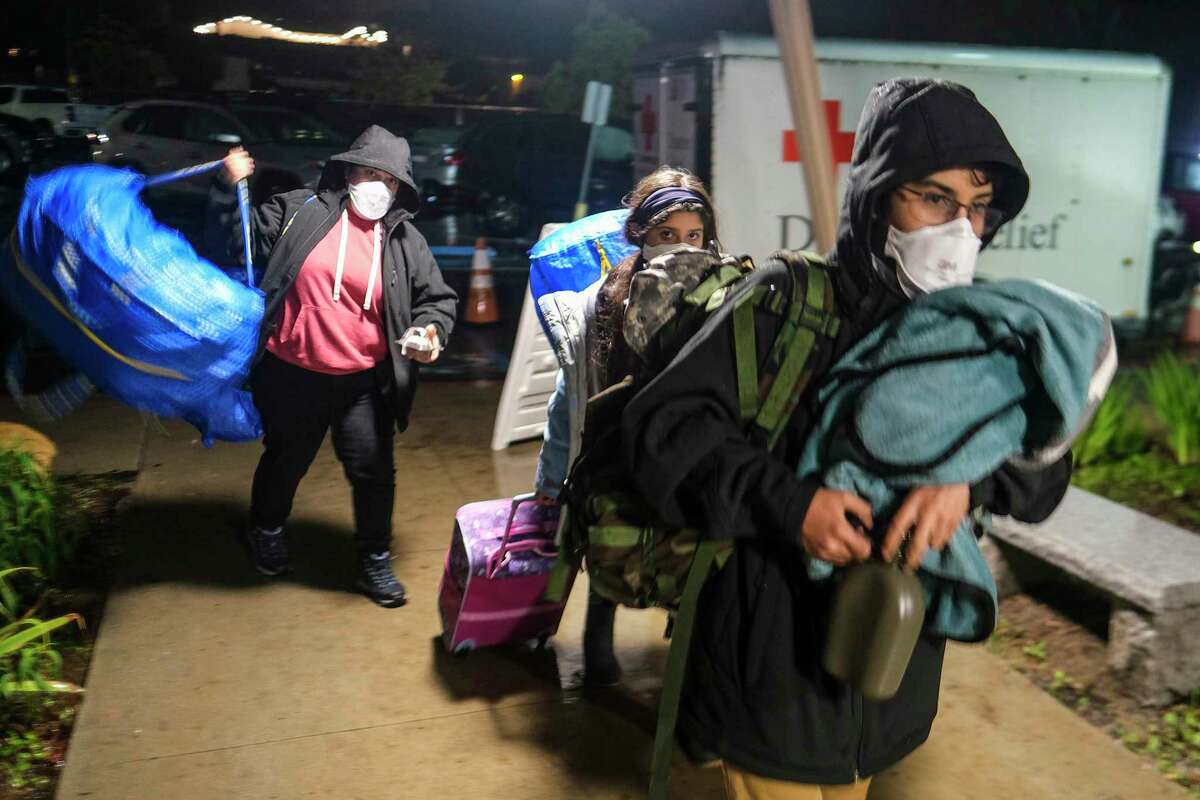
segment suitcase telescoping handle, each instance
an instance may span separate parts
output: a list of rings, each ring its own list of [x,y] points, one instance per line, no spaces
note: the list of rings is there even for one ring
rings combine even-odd
[[[552,540],[544,539],[533,539],[516,542],[510,542],[511,533],[518,508],[523,504],[535,501],[536,493],[532,492],[514,496],[502,540],[499,547],[489,556],[487,572],[488,577],[492,578],[507,562],[509,553],[533,550],[549,557],[556,555],[556,549]]]
[[[508,543],[510,537],[513,524],[519,507],[525,503],[534,502],[537,496],[535,492],[530,492],[517,495],[513,498],[511,505],[510,511],[501,543],[500,549],[503,549]]]

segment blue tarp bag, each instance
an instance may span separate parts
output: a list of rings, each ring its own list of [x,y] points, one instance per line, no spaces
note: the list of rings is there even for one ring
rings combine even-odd
[[[579,292],[594,283],[638,248],[625,239],[624,226],[629,209],[619,209],[589,216],[562,226],[536,244],[530,251],[530,288],[543,328],[547,325],[539,302],[543,296],[565,291]]]
[[[133,407],[164,416],[181,418],[198,428],[207,446],[215,440],[246,441],[261,437],[261,422],[248,392],[242,390],[255,354],[264,307],[262,293],[227,276],[221,269],[199,256],[179,232],[158,223],[138,197],[147,179],[130,171],[90,165],[63,168],[29,180],[15,230],[0,253],[0,294],[54,350],[104,392]]]

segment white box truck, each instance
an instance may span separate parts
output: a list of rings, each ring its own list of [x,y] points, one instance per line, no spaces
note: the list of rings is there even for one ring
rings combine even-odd
[[[1145,319],[1155,239],[1158,231],[1157,206],[1171,78],[1169,69],[1155,57],[1123,54],[841,40],[816,41],[822,95],[841,189],[846,185],[856,124],[870,88],[880,81],[897,76],[931,76],[968,86],[1000,121],[1031,176],[1032,189],[1022,215],[1007,225],[980,258],[979,273],[983,278],[1042,278],[1095,299],[1114,317]],[[713,191],[724,249],[761,259],[777,248],[815,248],[781,62],[774,38],[720,34],[712,44],[638,66],[634,83],[635,175],[639,178],[662,163],[686,167],[701,176]]]

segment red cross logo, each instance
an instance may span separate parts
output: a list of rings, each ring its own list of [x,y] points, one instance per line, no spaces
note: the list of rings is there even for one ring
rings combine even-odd
[[[840,101],[826,99],[823,103],[825,109],[827,126],[833,157],[835,169],[839,164],[851,162],[855,136],[854,132],[843,132],[839,130],[840,106]],[[795,130],[784,130],[783,135],[783,162],[797,162],[801,161]]]
[[[645,138],[645,143],[644,150],[651,151],[654,147],[654,137],[657,132],[657,115],[653,107],[653,100],[652,95],[647,94],[643,100],[640,117],[640,126],[641,132]]]

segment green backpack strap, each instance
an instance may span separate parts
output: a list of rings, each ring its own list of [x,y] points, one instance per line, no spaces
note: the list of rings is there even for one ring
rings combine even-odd
[[[767,433],[769,449],[775,446],[812,376],[813,366],[810,362],[819,337],[835,337],[839,326],[832,281],[828,266],[820,257],[810,253],[783,252],[773,255],[791,264],[794,273],[799,267],[804,267],[804,285],[802,294],[799,280],[793,284],[793,297],[789,311],[768,363],[778,365],[768,392],[754,419],[755,424]]]
[[[719,544],[711,539],[698,544],[673,626],[659,709],[653,752],[649,800],[667,800],[674,737],[688,656],[700,591],[707,579]]]
[[[753,270],[753,263],[746,257],[737,258],[725,257],[721,261],[717,269],[713,271],[694,289],[682,298],[686,304],[699,307],[709,313],[717,309],[724,301],[729,289],[737,283],[749,272]]]
[[[733,313],[735,353],[738,387],[740,417],[743,424],[753,420],[758,412],[758,378],[757,349],[755,327],[755,311],[756,303],[752,302],[752,295],[748,294],[739,299]]]
[[[578,567],[568,559],[565,549],[561,547],[552,567],[543,596],[547,602],[560,603],[564,601],[567,589]]]
[[[739,297],[733,312],[734,341],[741,421],[751,422],[767,431],[770,447],[774,446],[813,372],[808,363],[820,334],[832,338],[838,329],[831,276],[823,259],[812,253],[779,253],[774,256],[789,263],[795,271],[801,258],[806,266],[803,290],[795,280],[788,314],[767,364],[779,365],[771,380],[768,394],[761,404],[754,310],[763,302],[778,303],[777,295],[762,289]],[[660,699],[651,770],[649,800],[667,800],[675,730],[700,592],[711,570],[721,543],[708,538],[698,544],[676,615]],[[716,297],[732,284],[726,283],[709,291],[706,297]],[[777,304],[772,310],[781,311]]]

